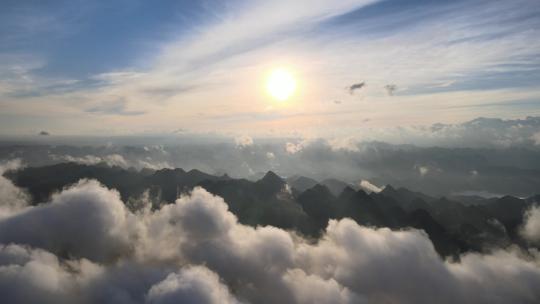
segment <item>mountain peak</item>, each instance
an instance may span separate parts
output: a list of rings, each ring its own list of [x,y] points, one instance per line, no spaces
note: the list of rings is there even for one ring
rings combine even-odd
[[[283,184],[284,182],[282,178],[272,171],[268,171],[260,181],[262,181],[266,183],[278,183]]]
[[[356,190],[349,186],[346,186],[339,195],[338,197],[341,199],[347,199],[355,195],[356,194]]]
[[[272,171],[268,171],[264,176],[264,177],[257,181],[257,184],[269,186],[280,190],[286,183],[282,178]]]
[[[268,171],[264,176],[264,177],[256,182],[256,184],[259,188],[262,191],[267,194],[274,194],[282,190],[286,183],[283,179],[273,172],[272,171]]]
[[[394,187],[389,184],[385,186],[381,192],[381,193],[385,194],[392,193],[393,193],[397,190]]]
[[[286,179],[287,183],[293,188],[301,192],[303,192],[310,188],[311,188],[317,184],[318,182],[314,179],[303,176],[295,175],[297,176],[293,176]]]

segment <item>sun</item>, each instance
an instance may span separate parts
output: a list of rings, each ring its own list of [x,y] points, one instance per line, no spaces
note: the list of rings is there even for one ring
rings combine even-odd
[[[274,98],[279,101],[285,101],[293,95],[296,90],[296,80],[291,72],[284,68],[277,68],[272,71],[269,76],[267,80],[266,87],[269,94]]]

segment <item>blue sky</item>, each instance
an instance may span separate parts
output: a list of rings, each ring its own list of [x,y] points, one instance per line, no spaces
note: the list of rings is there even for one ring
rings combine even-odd
[[[540,114],[540,2],[533,0],[500,1],[354,0],[332,1],[315,0],[281,1],[7,1],[0,3],[0,127],[4,135],[35,134],[43,129],[55,134],[166,134],[181,128],[193,133],[216,133],[282,136],[297,134],[305,136],[351,136],[375,128],[404,125],[460,122],[480,116],[514,118]],[[269,72],[280,66],[292,71],[298,84],[297,93],[285,103],[278,103],[270,98],[263,88]],[[365,83],[362,88],[351,92],[348,88],[355,83]]]

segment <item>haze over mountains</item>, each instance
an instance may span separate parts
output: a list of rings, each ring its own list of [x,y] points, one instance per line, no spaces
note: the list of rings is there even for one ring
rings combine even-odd
[[[337,142],[327,139],[288,139],[218,138],[80,138],[87,143],[69,145],[53,135],[34,140],[4,141],[0,146],[0,292],[8,302],[61,303],[265,303],[536,303],[540,297],[540,161],[540,149],[533,140],[536,130],[506,121],[481,119],[463,125],[474,126],[483,134],[498,134],[490,145],[430,146],[349,140]],[[431,134],[447,133],[462,127],[438,126]],[[520,129],[526,130],[520,141],[514,136]],[[529,118],[518,123],[526,125],[536,120]],[[492,122],[504,129],[488,129]],[[502,139],[520,142],[500,144]]]
[[[20,158],[27,166],[38,166],[64,162],[91,164],[105,163],[122,167],[140,169],[182,168],[186,170],[196,169],[215,175],[227,174],[232,177],[258,180],[268,171],[273,171],[285,177],[302,176],[319,181],[335,179],[358,186],[361,180],[366,180],[378,187],[389,184],[436,196],[471,194],[487,197],[510,195],[526,197],[536,194],[540,183],[540,119],[533,117],[513,120],[489,119],[481,118],[461,124],[394,129],[383,131],[376,129],[361,133],[358,138],[322,139],[296,138],[282,139],[278,138],[254,139],[247,137],[234,138],[220,137],[203,137],[186,134],[175,136],[97,138],[93,137],[69,138],[51,136],[5,140],[0,145],[0,159]],[[379,141],[368,141],[376,137]],[[391,143],[380,142],[384,139]]]

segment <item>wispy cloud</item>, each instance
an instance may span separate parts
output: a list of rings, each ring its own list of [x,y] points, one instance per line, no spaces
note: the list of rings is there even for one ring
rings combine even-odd
[[[540,89],[529,82],[516,83],[514,75],[525,73],[533,79],[540,79],[540,43],[538,38],[540,6],[534,1],[483,1],[444,3],[398,8],[392,1],[321,1],[254,1],[230,4],[219,8],[206,7],[207,16],[214,16],[201,24],[193,25],[192,30],[162,42],[157,53],[143,60],[145,65],[115,69],[80,80],[64,79],[60,89],[46,89],[54,85],[50,77],[37,76],[36,67],[26,67],[16,76],[13,71],[0,77],[7,80],[0,85],[5,113],[25,114],[18,104],[24,102],[27,109],[46,102],[53,109],[69,108],[74,111],[123,116],[139,115],[145,129],[150,124],[161,130],[174,130],[179,119],[194,128],[205,131],[215,131],[214,117],[238,117],[245,113],[256,113],[245,119],[221,121],[220,131],[242,131],[248,124],[252,133],[263,132],[269,128],[288,131],[306,127],[323,130],[359,126],[361,119],[351,117],[358,113],[378,124],[453,122],[483,115],[489,110],[490,116],[515,117],[520,111],[529,114],[540,113],[539,107],[521,108],[514,103],[516,111],[493,104],[480,110],[476,106],[496,102],[510,104],[517,100],[533,100],[540,97]],[[264,93],[264,77],[271,68],[286,65],[296,72],[299,83],[299,92],[287,106],[276,106]],[[352,83],[357,85],[352,90],[362,89],[362,98],[351,96],[342,88]],[[332,100],[340,100],[343,114],[337,118]],[[115,95],[123,101],[104,106],[101,100],[108,100]],[[319,113],[316,118],[305,118],[311,113]],[[462,110],[447,110],[456,106],[464,106]],[[397,112],[402,116],[397,121],[394,116]],[[134,126],[132,132],[141,131]]]
[[[89,113],[101,114],[112,115],[125,115],[129,116],[134,115],[141,115],[146,112],[141,111],[127,110],[126,102],[122,100],[115,100],[115,101],[103,103],[103,104],[86,109],[85,111]]]

